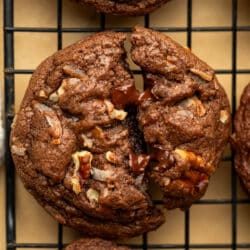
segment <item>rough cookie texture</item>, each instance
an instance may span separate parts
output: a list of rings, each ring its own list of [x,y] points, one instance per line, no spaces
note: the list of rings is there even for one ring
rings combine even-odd
[[[234,128],[235,132],[231,137],[231,143],[235,151],[235,159],[234,157],[235,168],[243,183],[249,196],[250,194],[250,82],[245,88],[241,97],[240,105],[236,113],[234,123]]]
[[[99,12],[116,15],[144,15],[151,12],[159,7],[165,3],[169,1],[170,0],[73,0],[81,4],[87,4],[94,7],[98,12]]]
[[[115,243],[101,239],[97,238],[85,238],[76,241],[72,243],[65,248],[65,250],[129,250],[129,248],[121,246],[117,246]]]
[[[129,90],[136,93],[133,80],[125,60],[126,56],[123,46],[126,35],[121,33],[103,32],[84,39],[56,53],[44,61],[36,70],[32,77],[13,126],[10,145],[16,168],[25,186],[44,208],[61,223],[72,227],[90,235],[108,238],[121,238],[133,236],[155,229],[163,223],[164,219],[162,213],[154,207],[146,192],[147,182],[144,171],[150,158],[143,154],[142,140],[138,131],[135,117],[136,113],[132,107],[125,111],[130,101],[119,102],[116,97]]]
[[[150,176],[163,190],[165,207],[170,209],[179,207],[185,209],[202,197],[206,190],[211,175],[217,168],[230,133],[230,112],[228,99],[223,89],[218,82],[213,70],[205,63],[199,59],[188,50],[184,48],[168,37],[158,32],[140,27],[135,27],[131,37],[132,45],[131,53],[133,61],[143,69],[145,81],[145,92],[140,97],[138,118],[144,134],[145,141],[149,143],[152,161],[153,161]]]

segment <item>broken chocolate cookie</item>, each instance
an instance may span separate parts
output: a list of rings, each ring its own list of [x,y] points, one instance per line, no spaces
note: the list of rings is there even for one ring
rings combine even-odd
[[[224,90],[218,82],[213,69],[194,55],[189,49],[185,49],[170,38],[161,33],[137,26],[132,33],[131,39],[132,45],[131,55],[134,62],[141,67],[144,73],[145,92],[139,97],[139,109],[138,118],[144,134],[145,141],[149,144],[152,161],[150,174],[151,179],[159,185],[163,191],[165,207],[171,209],[178,207],[184,209],[188,207],[203,196],[207,188],[210,176],[214,173],[220,161],[224,148],[228,141],[231,121],[230,115],[229,102]]]
[[[155,229],[163,223],[164,219],[162,213],[154,207],[147,192],[147,178],[144,173],[150,157],[143,154],[143,143],[137,130],[136,111],[131,105],[134,100],[128,100],[122,103],[117,100],[117,96],[129,90],[136,94],[133,78],[126,62],[126,55],[123,45],[126,35],[121,33],[103,32],[86,38],[56,53],[44,61],[36,70],[32,77],[13,126],[10,145],[13,158],[17,170],[25,186],[28,190],[45,209],[61,223],[84,232],[85,234],[107,238],[122,238],[134,236]]]
[[[231,137],[231,143],[235,151],[235,156],[234,160],[235,166],[236,171],[240,177],[249,196],[250,194],[250,82],[245,88],[241,97],[240,104],[235,116],[234,123],[234,133]]]

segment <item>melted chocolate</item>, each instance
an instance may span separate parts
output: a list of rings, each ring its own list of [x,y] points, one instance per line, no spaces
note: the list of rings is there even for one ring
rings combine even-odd
[[[141,154],[136,154],[132,152],[129,155],[129,165],[135,174],[139,174],[144,172],[150,160],[150,156],[149,155]]]
[[[193,189],[194,187],[195,191],[200,191],[207,187],[208,181],[208,177],[207,175],[194,170],[190,170],[190,171],[185,172],[185,177],[188,178],[189,182],[191,182],[193,185]]]
[[[170,168],[174,163],[174,158],[172,154],[170,154],[170,152],[162,147],[161,145],[156,145],[152,148],[151,152],[152,152],[150,156],[151,156],[151,159],[153,159],[157,161],[158,162],[157,167],[158,165],[159,170],[161,170],[165,171],[166,168]]]
[[[141,93],[138,99],[138,102],[141,103],[151,98],[152,98],[151,88],[147,88],[144,92]]]
[[[112,102],[116,105],[124,105],[138,104],[139,92],[138,89],[137,91],[134,85],[130,84],[131,85],[126,85],[114,87],[112,91]]]

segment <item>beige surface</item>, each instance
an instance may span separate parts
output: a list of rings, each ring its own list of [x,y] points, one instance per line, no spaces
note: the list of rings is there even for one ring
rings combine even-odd
[[[57,224],[32,198],[24,189],[18,177],[17,179],[16,190],[17,242],[57,243]],[[190,211],[191,226],[190,243],[231,243],[231,205],[194,205]],[[33,69],[45,58],[57,50],[57,33],[15,33],[15,68],[20,69]],[[193,51],[212,66],[218,69],[231,69],[231,41],[232,37],[230,32],[205,32],[201,33],[197,32],[192,35]],[[57,8],[55,0],[15,0],[15,26],[56,27],[57,18],[56,14]],[[193,26],[231,26],[231,0],[193,0]],[[155,232],[149,233],[148,242],[154,244],[161,243],[180,244],[184,243],[184,214],[178,210],[166,212],[167,223]],[[150,18],[152,27],[186,27],[186,0],[174,0],[152,14]],[[67,0],[63,0],[63,27],[100,27],[100,17],[92,10],[86,7],[80,7]],[[231,163],[225,162],[212,178],[210,185],[204,199],[231,199]],[[237,238],[239,243],[249,242],[250,234],[250,205],[237,205],[238,222],[237,227],[238,231]],[[238,52],[237,63],[239,69],[250,68],[250,51],[249,47],[250,41],[250,32],[238,32]],[[0,174],[0,249],[4,249],[5,238],[4,233],[4,170],[2,167]],[[107,17],[106,22],[107,27],[126,27],[144,23],[142,18]],[[18,108],[28,82],[30,75],[15,75],[16,95],[16,110]],[[239,0],[239,25],[250,25],[250,7],[249,0]],[[64,47],[86,35],[82,33],[63,33],[63,43]],[[241,94],[243,88],[249,80],[250,75],[242,74],[237,76],[237,97]],[[222,75],[217,75],[231,99],[231,75]],[[78,238],[80,234],[65,227],[63,237],[65,243]],[[169,35],[186,46],[186,32],[169,33]],[[142,236],[126,241],[133,243],[142,243]],[[237,197],[242,198],[246,197],[239,184]],[[2,79],[2,55],[0,61],[0,79]],[[2,49],[2,33],[0,33],[0,52]],[[141,76],[136,76],[137,81],[141,83]],[[226,156],[231,154],[228,146]],[[0,18],[1,32],[2,32],[2,17]],[[2,0],[0,0],[0,14],[2,5]],[[135,65],[131,63],[133,70]],[[159,197],[159,193],[154,196]]]

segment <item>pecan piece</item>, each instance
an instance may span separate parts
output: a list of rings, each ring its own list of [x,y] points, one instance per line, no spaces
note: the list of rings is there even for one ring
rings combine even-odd
[[[73,190],[76,194],[79,194],[82,190],[80,182],[80,177],[83,179],[87,179],[90,175],[91,162],[93,158],[92,154],[90,152],[86,151],[81,151],[79,152],[74,152],[76,153],[72,154],[72,158],[74,163],[74,171],[73,175],[71,179]]]

